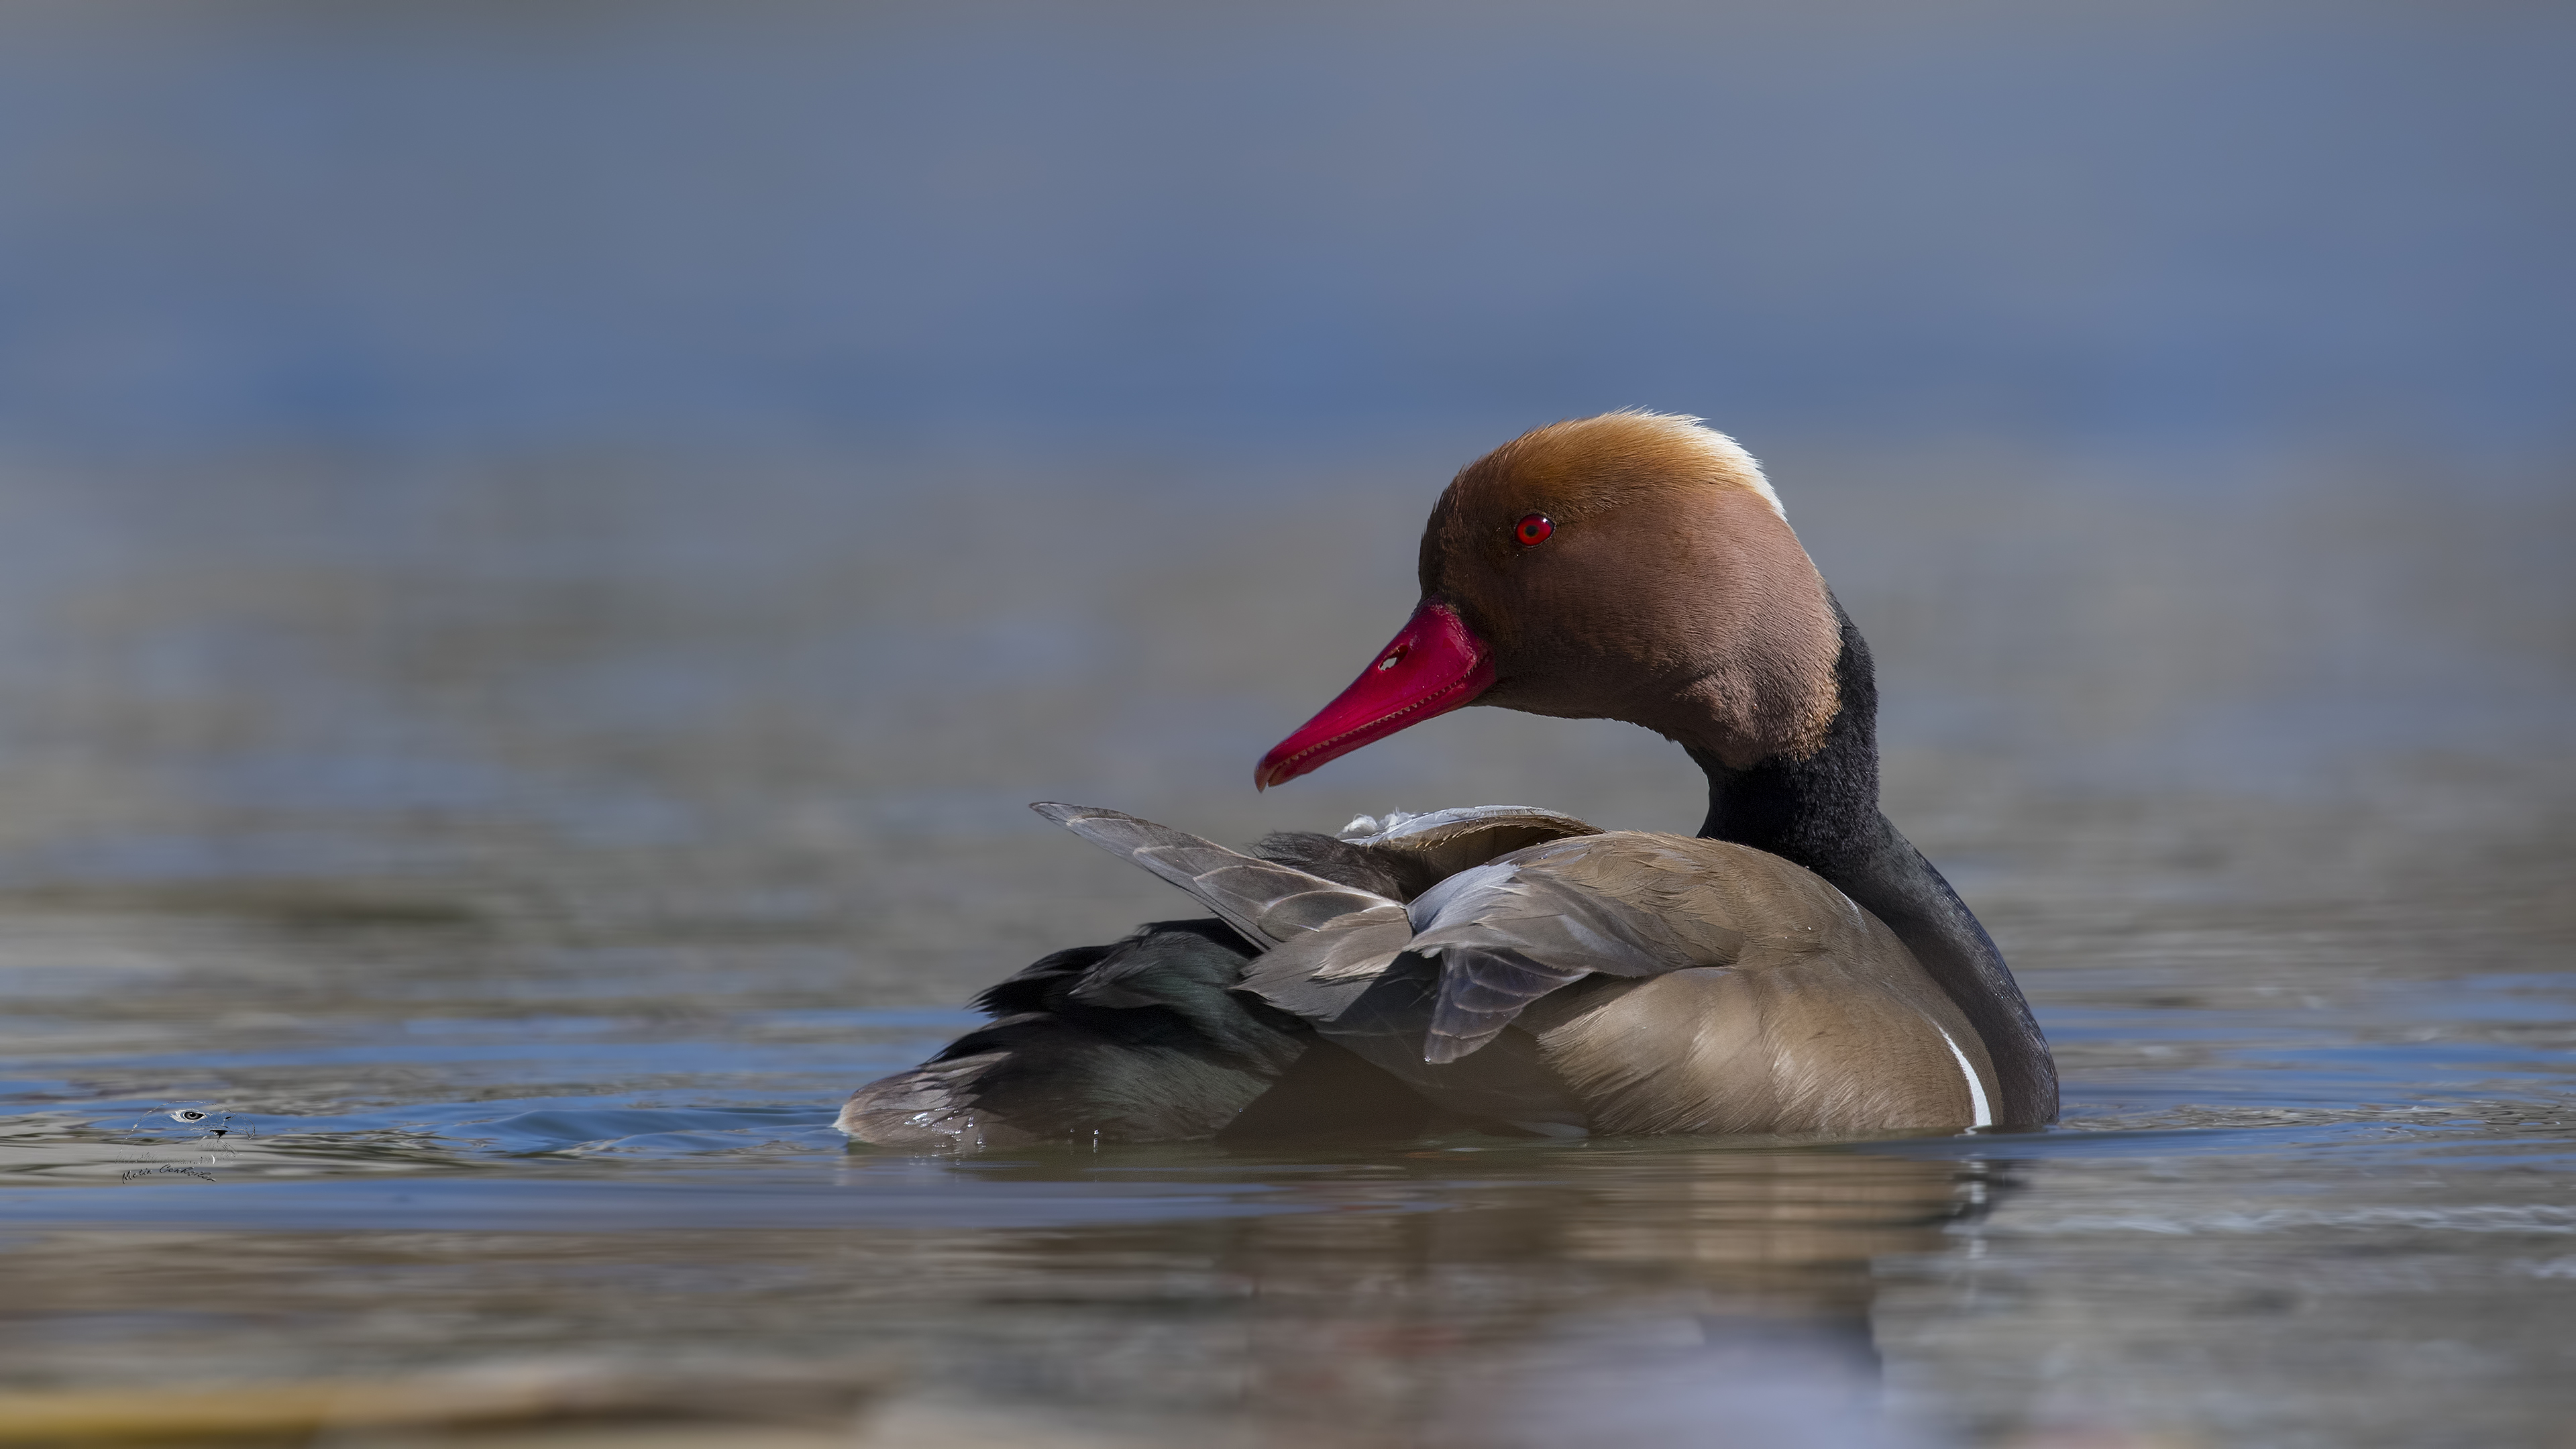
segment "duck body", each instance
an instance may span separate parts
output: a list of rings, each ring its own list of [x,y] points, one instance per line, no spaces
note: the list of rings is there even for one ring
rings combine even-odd
[[[1116,812],[1044,804],[1039,811],[1181,886],[1266,950],[1246,965],[1240,987],[1454,1115],[1544,1134],[1834,1132],[1989,1127],[1997,1084],[1978,1035],[1892,932],[1819,877],[1772,854],[1725,842],[1642,832],[1595,832],[1565,818],[1503,808],[1479,812],[1490,834],[1516,825],[1574,832],[1467,866],[1405,902],[1237,852]]]
[[[921,1067],[860,1089],[839,1120],[859,1140],[917,1148],[1052,1140],[1181,1140],[1346,1131],[1398,1136],[1457,1126],[1548,1135],[1663,1133],[1855,1134],[2044,1126],[2058,1111],[2054,1063],[2001,954],[1953,890],[1878,810],[1875,682],[1867,646],[1806,558],[1752,459],[1692,419],[1618,413],[1529,433],[1460,473],[1425,529],[1422,606],[1355,683],[1260,763],[1264,788],[1468,702],[1641,724],[1681,743],[1707,778],[1709,811],[1698,838],[1600,829],[1551,811],[1492,806],[1266,838],[1243,853],[1112,810],[1041,804],[1039,812],[1189,892],[1215,919],[1151,924],[1118,944],[1056,953],[984,994],[992,1020]]]
[[[1851,1133],[1990,1127],[1996,1080],[1977,1035],[1889,929],[1819,877],[1774,855],[1725,842],[1640,832],[1616,832],[1525,848],[1446,880],[1407,907],[1417,933],[1406,949],[1437,964],[1427,1032],[1415,1033],[1405,1013],[1358,1051],[1429,1096],[1441,1092],[1437,1059],[1459,1062],[1512,1030],[1527,1036],[1538,1067],[1563,1090],[1559,1115],[1524,1129],[1602,1133]],[[1256,967],[1246,983],[1278,1005],[1308,999],[1306,990],[1263,990],[1270,974]],[[1350,1045],[1339,1022],[1318,1026],[1328,1039]],[[1872,1062],[1869,1073],[1848,1072],[1852,1061]]]

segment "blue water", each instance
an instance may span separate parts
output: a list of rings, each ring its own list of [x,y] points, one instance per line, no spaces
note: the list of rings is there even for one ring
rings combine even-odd
[[[1296,8],[1074,12],[1024,4],[589,8],[201,5],[176,20],[150,4],[18,4],[0,24],[1,440],[84,456],[312,446],[429,452],[948,439],[1157,448],[1421,436],[1459,450],[1538,420],[1639,404],[1706,412],[1756,436],[2001,436],[2240,448],[2333,436],[2351,448],[2520,453],[2565,448],[2576,297],[2566,268],[2569,15],[2551,5],[2480,9],[2272,0],[2217,9],[2074,12],[2042,4],[1517,8],[1400,3],[1366,17]]]
[[[39,1378],[101,1378],[100,1344],[225,1380],[450,1364],[518,1351],[526,1293],[549,1293],[556,1339],[649,1362],[692,1340],[682,1322],[726,1321],[725,1346],[787,1363],[874,1346],[915,1363],[915,1392],[1059,1412],[1142,1414],[1140,1434],[1349,1415],[1369,1434],[1502,1432],[1451,1392],[1498,1351],[1572,1406],[1625,1385],[1582,1413],[1637,1416],[1639,1435],[1719,1403],[1835,1444],[1977,1440],[2043,1408],[2096,1422],[2193,1423],[2276,1442],[2436,1441],[2442,1402],[2393,1411],[2370,1390],[2284,1362],[2269,1311],[2213,1318],[2197,1301],[2231,1283],[2271,1283],[2348,1334],[2400,1262],[2417,1308],[2479,1305],[2500,1352],[2563,1326],[2576,1220],[2563,1186],[2576,1166],[2575,978],[2546,973],[2341,987],[2335,999],[2227,1009],[2144,1000],[2054,1005],[2045,962],[2026,969],[2069,1075],[2066,1124],[2047,1133],[1829,1145],[1657,1140],[1535,1144],[1471,1138],[1315,1154],[1114,1144],[920,1158],[846,1147],[829,1120],[845,1086],[916,1059],[971,1015],[941,1010],[757,1009],[656,1022],[614,999],[595,1014],[406,1018],[401,990],[317,1040],[229,1051],[176,1022],[156,1050],[24,1049],[46,1071],[9,1082],[0,1243],[40,1306],[11,1313],[11,1360]],[[2098,1352],[2170,1320],[2234,1348],[2223,1386],[2275,1404],[2248,1429],[2207,1378],[2172,1383],[2144,1419],[2070,1369],[2043,1394],[2020,1381],[2031,1334],[2074,1335]],[[1348,1388],[1283,1396],[1241,1375],[1346,1373],[1394,1321],[1440,1337],[1372,1370],[1424,1389],[1400,1409]],[[2039,1274],[2061,1294],[2113,1293],[2120,1316],[2109,1340],[1991,1295],[2012,1274]],[[2560,1379],[2507,1375],[2498,1443],[2564,1410]],[[349,1292],[426,1316],[349,1322],[329,1304]],[[1855,1379],[1842,1336],[1874,1335],[1883,1367]],[[1312,1282],[1321,1299],[1243,1289],[1244,1276]],[[2149,1243],[2178,1245],[2148,1283],[2128,1263]],[[91,1262],[117,1231],[137,1233],[104,1281]],[[61,996],[42,1007],[66,1027],[101,1003]],[[1111,1366],[1147,1350],[1165,1367],[1138,1381]],[[2404,1341],[2416,1320],[2373,1320],[2365,1338]],[[166,1118],[185,1098],[211,1114],[202,1124]],[[1704,1347],[1673,1359],[1673,1324]],[[1666,1345],[1641,1369],[1636,1333]]]
[[[1686,764],[1642,731],[1465,711],[1265,796],[1243,789],[1250,759],[1345,678],[1406,606],[1404,531],[1428,485],[1400,455],[1319,500],[1355,531],[1338,557],[1268,547],[1266,503],[1094,481],[1073,514],[1043,502],[1058,480],[954,475],[922,459],[852,461],[869,488],[817,489],[794,470],[753,475],[718,513],[684,476],[458,473],[436,486],[237,478],[203,496],[176,474],[28,481],[12,538],[38,565],[1,580],[0,813],[0,1357],[16,1385],[289,1383],[582,1362],[831,1376],[856,1361],[913,1416],[976,1412],[1024,1440],[1085,1428],[1140,1443],[1278,1433],[1369,1443],[1674,1442],[1714,1416],[1767,1443],[2009,1445],[2046,1432],[2260,1444],[2545,1443],[2571,1409],[2576,932],[2564,888],[2576,806],[2553,745],[2576,712],[2576,661],[2550,645],[2576,597],[2542,549],[2562,505],[2515,490],[2334,492],[2295,468],[2226,508],[2227,537],[2195,541],[2143,479],[2046,493],[2029,473],[1924,492],[1887,459],[1782,489],[1883,663],[1889,809],[1973,901],[2025,981],[2065,1074],[2066,1120],[2049,1133],[1848,1144],[1445,1140],[1331,1153],[1105,1144],[920,1158],[849,1148],[828,1125],[850,1088],[917,1061],[975,1018],[960,1003],[1035,955],[1185,909],[1175,895],[1030,816],[1028,798],[1108,800],[1227,839],[1463,800],[1529,799],[1616,824],[1688,829],[1700,813]]]

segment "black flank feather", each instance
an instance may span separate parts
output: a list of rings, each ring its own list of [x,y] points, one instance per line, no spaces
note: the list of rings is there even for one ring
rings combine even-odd
[[[1362,1131],[1401,1136],[1419,1132],[1433,1115],[1427,1103],[1397,1082],[1320,1039],[1304,1021],[1233,989],[1257,949],[1221,920],[1151,922],[1120,942],[1054,952],[984,992],[975,1004],[995,1019],[957,1039],[923,1066],[859,1089],[842,1112],[842,1128],[863,1141],[898,1147],[1014,1146],[1043,1141],[1164,1141]],[[1268,835],[1247,852],[1352,887],[1406,901],[1430,885],[1425,868],[1403,856],[1312,833]]]

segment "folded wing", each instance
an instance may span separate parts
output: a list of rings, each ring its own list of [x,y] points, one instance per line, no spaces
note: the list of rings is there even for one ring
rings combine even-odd
[[[1673,896],[1695,885],[1695,861],[1652,845],[1627,848],[1567,817],[1527,811],[1540,842],[1448,876],[1406,905],[1117,811],[1042,803],[1038,812],[1182,888],[1246,934],[1272,947],[1246,969],[1243,987],[1379,1060],[1395,1040],[1430,1066],[1455,1064],[1491,1043],[1530,1003],[1590,974],[1643,978],[1686,967],[1728,964],[1743,938],[1719,924],[1676,925]],[[1360,1018],[1351,1011],[1406,953],[1434,967],[1406,991],[1381,991]],[[1495,837],[1493,821],[1469,822]]]

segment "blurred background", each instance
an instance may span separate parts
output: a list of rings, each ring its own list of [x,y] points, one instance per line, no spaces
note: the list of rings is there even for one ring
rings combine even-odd
[[[1542,419],[1649,401],[1704,410],[1746,434],[1894,442],[1999,436],[2120,449],[2201,449],[2329,440],[2344,448],[2515,456],[2568,443],[2567,49],[2575,19],[2548,5],[1894,5],[1395,6],[422,4],[12,5],[9,20],[7,433],[25,449],[145,459],[286,447],[445,456],[593,447],[1015,447],[1049,460],[1139,445],[1242,458],[1474,445]]]
[[[1701,781],[1677,750],[1630,727],[1464,711],[1256,797],[1252,762],[1351,678],[1408,612],[1419,521],[1455,468],[1529,426],[1628,405],[1703,415],[1752,449],[1880,660],[1889,808],[1991,925],[2059,1044],[2074,1125],[2149,1130],[2362,1122],[2435,1097],[2505,1133],[2571,1119],[2563,1076],[2494,1075],[2563,1047],[2576,823],[2576,165],[2576,8],[2548,3],[2024,3],[1160,5],[13,0],[0,10],[0,988],[26,1141],[75,1142],[109,1111],[194,1092],[375,1171],[615,1149],[682,1158],[744,1139],[839,1158],[821,1117],[848,1088],[935,1045],[972,992],[1039,953],[1180,911],[1179,897],[1026,814],[1035,798],[1116,805],[1229,841],[1396,808],[1530,802],[1619,826],[1694,829]],[[2576,1262],[2489,1236],[2472,1266],[2421,1270],[2495,1379],[2458,1374],[2318,1238],[2243,1271],[2333,1304],[2338,1332],[2396,1335],[2315,1364],[2233,1297],[2167,1304],[2171,1262],[2031,1268],[2029,1307],[1954,1336],[1946,1266],[1876,1310],[1924,1396],[1977,1397],[1989,1422],[2118,1400],[2144,1417],[2347,1413],[2345,1439],[2565,1403],[2539,1263]],[[143,1336],[158,1360],[227,1374],[465,1350],[464,1309],[434,1333]],[[2200,1206],[2203,1178],[2104,1174],[2019,1201]],[[2143,1366],[2135,1339],[2178,1323],[2246,1378]],[[2454,1375],[2443,1388],[2343,1399],[2366,1350]],[[21,1345],[66,1379],[102,1370],[36,1313]],[[63,1277],[61,1313],[141,1312]],[[2512,1193],[2428,1187],[2431,1214]],[[1844,1304],[1877,1248],[1836,1258]],[[281,1269],[203,1309],[303,1282]],[[753,1300],[741,1339],[793,1326]]]
[[[995,836],[1043,841],[1019,804],[1056,795],[1174,812],[1216,834],[1338,822],[1352,810],[1512,797],[1676,828],[1698,818],[1688,766],[1636,731],[1470,715],[1378,748],[1263,802],[1241,788],[1258,753],[1337,689],[1405,611],[1418,520],[1453,468],[1529,425],[1629,405],[1703,414],[1756,451],[1889,672],[1890,746],[1952,757],[1893,780],[1916,811],[1980,813],[1986,794],[2310,787],[2399,750],[2510,773],[2570,725],[2569,457],[2576,454],[2576,173],[2566,164],[2576,15],[2553,5],[1525,5],[137,4],[25,0],[0,29],[0,880],[126,887],[384,872],[574,893],[638,868],[665,897],[739,868],[769,910],[863,928],[895,897],[1011,890],[1021,862],[967,891]],[[942,869],[891,894],[866,883],[929,857]]]

